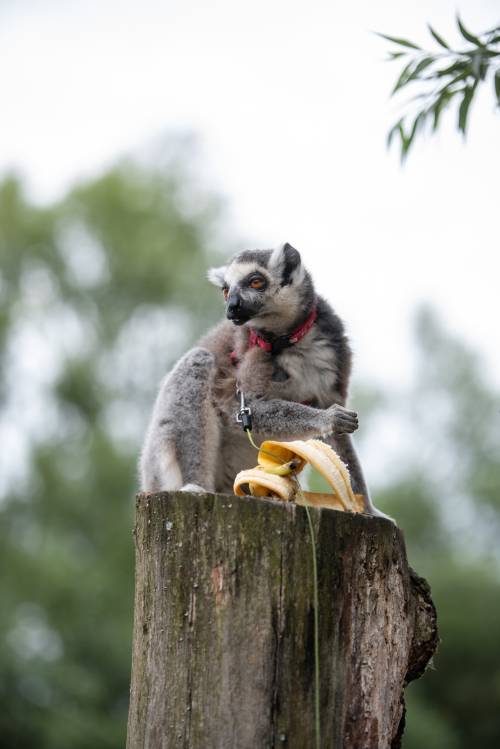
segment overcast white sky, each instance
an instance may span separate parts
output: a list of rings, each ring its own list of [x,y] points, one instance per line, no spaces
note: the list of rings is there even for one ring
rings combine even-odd
[[[440,310],[448,326],[485,352],[493,378],[500,384],[500,348],[498,344],[500,117],[494,110],[492,93],[486,90],[472,108],[469,139],[464,147],[451,122],[433,139],[418,143],[404,170],[396,153],[387,153],[384,139],[397,111],[387,96],[399,66],[383,62],[388,45],[370,32],[377,30],[430,43],[425,25],[428,20],[445,36],[456,42],[454,17],[457,8],[472,31],[482,31],[500,20],[497,1],[398,1],[341,3],[336,0],[216,0],[207,4],[190,0],[87,0],[79,2],[68,0],[3,0],[0,5],[1,92],[0,174],[13,167],[25,174],[33,196],[44,202],[59,197],[73,181],[103,169],[119,155],[140,148],[167,131],[186,129],[200,134],[205,172],[228,200],[236,230],[254,246],[267,247],[286,239],[302,251],[320,289],[346,320],[355,345],[358,373],[389,383],[409,372],[411,315],[419,302],[430,301]]]

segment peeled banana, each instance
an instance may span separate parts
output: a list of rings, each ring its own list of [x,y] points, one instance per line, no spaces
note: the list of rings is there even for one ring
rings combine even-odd
[[[347,468],[332,448],[320,440],[312,440],[286,442],[266,441],[261,445],[258,456],[258,466],[252,469],[239,472],[235,479],[234,486],[235,495],[243,496],[249,492],[254,496],[271,496],[282,500],[315,506],[324,506],[354,512],[363,512],[363,497],[353,493]],[[308,462],[316,468],[329,484],[333,493],[329,494],[306,492],[301,490],[295,475],[301,472]]]

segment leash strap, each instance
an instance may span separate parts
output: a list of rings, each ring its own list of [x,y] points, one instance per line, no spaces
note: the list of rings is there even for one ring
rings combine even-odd
[[[239,388],[236,392],[240,399],[240,409],[236,416],[236,420],[242,427],[245,432],[252,432],[252,413],[250,407],[246,405],[244,393]]]

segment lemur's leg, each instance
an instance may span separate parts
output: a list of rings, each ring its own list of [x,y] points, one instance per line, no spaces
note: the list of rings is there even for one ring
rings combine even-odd
[[[294,402],[278,399],[267,400],[253,396],[246,396],[247,404],[251,407],[253,418],[253,429],[261,438],[284,440],[305,439],[328,435],[333,433],[340,434],[353,432],[358,426],[357,414],[339,405],[335,404],[326,409],[320,409]]]
[[[212,403],[211,391],[215,372],[214,357],[208,350],[198,347],[187,353],[178,363],[162,384],[154,409],[141,460],[141,483],[143,491],[155,491],[183,489],[187,491],[213,491],[219,438],[219,425]]]
[[[353,492],[364,496],[364,513],[386,518],[394,522],[394,520],[385,514],[376,509],[372,503],[368,489],[358,457],[352,442],[350,434],[333,434],[324,439],[326,443],[330,444],[347,466],[349,470]]]

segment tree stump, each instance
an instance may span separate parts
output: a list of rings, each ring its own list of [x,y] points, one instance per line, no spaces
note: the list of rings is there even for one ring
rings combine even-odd
[[[176,492],[138,496],[136,524],[136,585],[131,697],[127,749],[272,749],[311,749],[315,746],[314,713],[314,627],[312,550],[305,509],[274,500],[208,494],[196,495]],[[324,509],[311,509],[316,538],[319,587],[321,749],[381,749],[399,747],[404,724],[404,686],[423,672],[437,645],[436,615],[427,584],[408,567],[402,532],[387,520]]]

